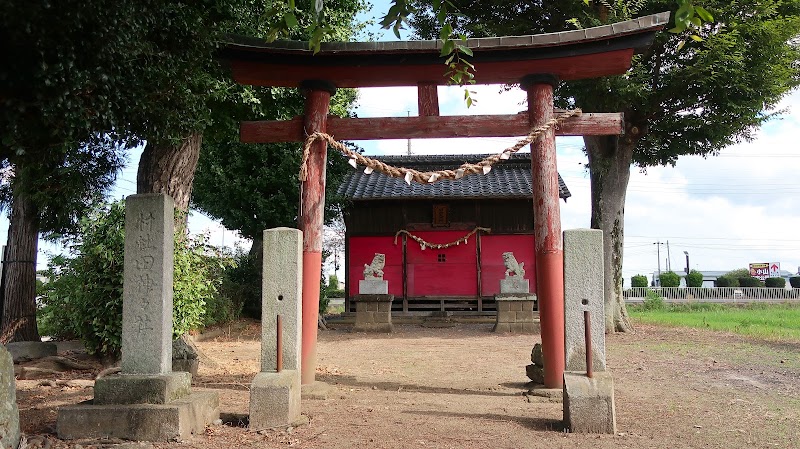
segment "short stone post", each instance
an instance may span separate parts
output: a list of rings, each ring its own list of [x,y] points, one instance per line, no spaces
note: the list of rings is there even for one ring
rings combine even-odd
[[[566,368],[564,375],[564,420],[571,432],[592,433],[615,433],[616,429],[613,380],[610,372],[606,370],[605,339],[603,255],[603,236],[601,230],[577,229],[564,231],[565,352]],[[589,311],[591,319],[590,325],[592,353],[593,377],[589,378],[586,373],[586,350],[584,318],[584,311]]]
[[[262,325],[261,372],[256,375],[251,386],[249,428],[254,429],[263,429],[300,422],[301,415],[301,374],[300,370],[302,318],[302,231],[289,228],[275,228],[263,231]],[[278,347],[277,320],[280,315],[282,324],[282,347]],[[282,355],[282,370],[278,371],[278,350]]]
[[[534,318],[534,307],[536,296],[530,294],[529,280],[524,278],[525,272],[524,263],[518,263],[512,252],[504,252],[503,257],[506,269],[505,279],[500,279],[500,294],[494,296],[497,310],[496,321],[493,331],[498,332],[529,333],[539,333],[540,329]]]
[[[187,372],[172,373],[172,337],[174,226],[174,204],[171,197],[161,194],[130,195],[126,200],[125,239],[125,259],[123,293],[122,346],[121,374],[100,378],[95,383],[93,404],[62,407],[59,411],[57,427],[59,437],[67,439],[80,438],[116,438],[158,441],[186,438],[192,433],[202,432],[206,424],[219,417],[218,398],[215,393],[191,393],[191,374]]]
[[[385,254],[376,253],[370,265],[364,264],[364,279],[359,281],[359,293],[353,298],[356,305],[356,319],[354,327],[354,331],[375,332],[393,332],[393,327],[391,319],[391,307],[394,296],[388,293],[388,281],[383,279],[383,269],[385,265]]]
[[[0,345],[0,447],[16,449],[20,440],[19,410],[16,401],[16,390],[13,361],[11,356],[4,346]]]

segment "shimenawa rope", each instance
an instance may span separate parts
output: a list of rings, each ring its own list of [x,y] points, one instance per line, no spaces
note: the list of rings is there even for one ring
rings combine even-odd
[[[430,243],[406,230],[400,230],[395,234],[394,243],[397,246],[397,240],[400,234],[405,234],[420,244],[422,251],[427,247],[433,249],[445,249],[450,247],[460,245],[463,241],[464,245],[468,243],[468,238],[480,231],[491,233],[491,228],[476,227],[466,235],[452,242],[444,244],[438,244]]]
[[[404,179],[406,183],[410,185],[411,181],[424,184],[446,179],[459,179],[468,174],[482,173],[486,175],[497,161],[508,159],[513,154],[532,142],[539,136],[568,118],[581,115],[582,111],[577,108],[565,112],[539,126],[532,129],[529,134],[514,145],[496,154],[488,156],[476,164],[466,163],[454,170],[442,170],[427,172],[423,172],[402,167],[398,168],[360,154],[351,150],[344,144],[335,140],[331,135],[321,132],[315,132],[307,136],[304,145],[302,161],[299,176],[301,181],[306,181],[308,172],[307,163],[309,157],[311,145],[317,140],[324,141],[350,159],[349,163],[355,168],[358,164],[366,166],[364,173],[369,174],[376,170],[389,176]]]

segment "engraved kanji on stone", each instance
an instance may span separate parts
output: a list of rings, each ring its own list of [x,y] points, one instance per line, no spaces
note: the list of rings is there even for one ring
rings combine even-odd
[[[140,212],[137,222],[137,227],[139,231],[144,232],[153,232],[154,228],[155,219],[155,215],[151,212]]]
[[[134,275],[134,280],[136,287],[137,296],[143,296],[148,297],[154,290],[156,286],[155,279],[152,278],[149,273],[140,274]]]
[[[150,331],[154,330],[151,319],[148,315],[136,315],[135,320],[139,332],[143,332],[148,330]]]
[[[154,256],[143,256],[133,261],[135,265],[137,270],[148,270],[152,268],[155,260]]]
[[[138,250],[142,251],[155,249],[155,240],[152,234],[142,234],[135,238],[135,245]]]

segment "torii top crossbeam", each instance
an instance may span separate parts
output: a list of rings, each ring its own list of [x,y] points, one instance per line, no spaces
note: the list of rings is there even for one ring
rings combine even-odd
[[[248,38],[235,38],[220,52],[238,83],[253,85],[303,88],[307,91],[304,117],[292,121],[250,122],[241,125],[242,141],[251,142],[303,141],[307,134],[314,138],[329,131],[353,140],[381,138],[483,136],[524,135],[529,129],[553,122],[553,90],[557,80],[572,80],[622,74],[630,67],[632,55],[650,45],[656,33],[666,25],[670,13],[660,13],[633,20],[595,28],[539,35],[470,39],[465,43],[475,54],[470,60],[476,65],[475,82],[483,84],[519,83],[528,95],[528,115],[439,117],[437,86],[448,83],[443,62],[439,56],[442,43],[438,41],[323,43],[317,55],[309,51],[307,42],[278,42],[270,43]],[[555,131],[550,125],[531,142],[531,158],[537,290],[545,365],[545,387],[561,389],[565,364],[563,246],[561,233],[558,176],[556,164]],[[321,271],[322,231],[325,194],[326,141],[317,140],[309,144],[298,221],[303,234],[303,314],[301,376],[303,384],[313,383],[315,377],[319,282]],[[377,87],[381,86],[417,86],[420,117],[369,119],[328,119],[330,97],[337,87]],[[562,132],[602,135],[620,134],[622,129],[621,114],[594,114],[579,120],[563,123]]]
[[[422,83],[448,84],[440,52],[443,42],[430,40],[385,42],[322,42],[320,51],[316,55],[308,49],[308,43],[295,41],[279,41],[267,43],[260,39],[236,37],[222,52],[222,58],[228,60],[235,80],[243,84],[270,86],[297,87],[310,77],[324,75],[324,79],[339,87],[364,87],[415,86]],[[470,60],[479,68],[474,75],[477,84],[499,84],[519,82],[522,77],[536,73],[548,73],[562,80],[586,79],[623,73],[629,68],[632,55],[650,45],[655,33],[667,23],[670,13],[660,13],[600,27],[536,35],[468,39],[466,44],[475,54]]]

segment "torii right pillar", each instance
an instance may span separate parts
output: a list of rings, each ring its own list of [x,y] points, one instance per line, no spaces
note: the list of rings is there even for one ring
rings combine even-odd
[[[544,360],[544,378],[545,388],[563,388],[563,374],[565,367],[565,350],[563,245],[560,219],[559,186],[556,159],[555,130],[551,127],[531,143],[533,211],[534,223],[538,307],[540,316],[542,345]],[[553,90],[558,81],[556,77],[548,74],[526,75],[521,81],[521,86],[527,93],[530,127],[542,125],[553,118]]]

